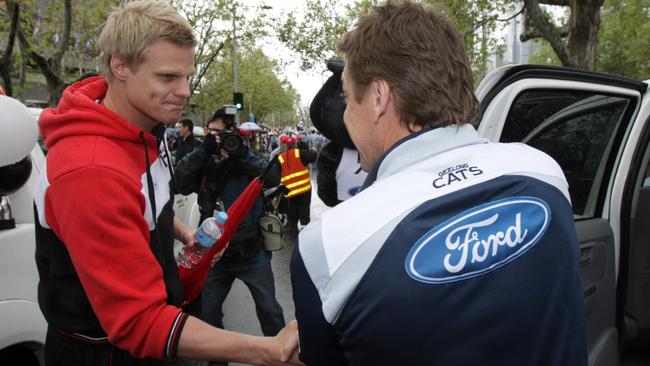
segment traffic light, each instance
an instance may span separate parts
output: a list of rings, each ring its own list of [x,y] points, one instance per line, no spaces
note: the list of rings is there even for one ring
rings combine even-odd
[[[243,93],[239,92],[234,92],[233,97],[233,104],[234,104],[238,111],[242,111],[244,108],[244,97]]]

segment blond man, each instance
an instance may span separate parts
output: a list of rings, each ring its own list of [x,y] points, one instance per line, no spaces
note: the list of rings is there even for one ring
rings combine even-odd
[[[104,76],[85,79],[66,88],[58,107],[43,111],[39,124],[49,150],[46,169],[41,175],[35,200],[38,219],[36,231],[37,244],[36,257],[40,277],[39,304],[49,324],[44,356],[48,365],[154,365],[176,357],[216,360],[232,360],[254,364],[279,365],[290,356],[296,338],[295,325],[284,329],[275,337],[254,337],[214,328],[182,311],[184,285],[179,278],[173,251],[174,237],[192,246],[194,231],[174,217],[172,207],[170,155],[159,134],[164,128],[160,122],[169,123],[178,120],[190,94],[188,80],[194,71],[194,50],[196,43],[189,23],[172,8],[162,2],[146,0],[127,3],[110,14],[99,38]]]
[[[292,260],[292,280],[300,337],[300,357],[308,366],[357,365],[365,366],[414,365],[586,365],[585,317],[579,275],[578,248],[567,184],[560,167],[550,157],[523,144],[496,144],[479,137],[471,122],[476,122],[477,101],[473,93],[472,71],[459,34],[451,22],[431,8],[409,2],[388,4],[359,19],[355,28],[344,36],[338,47],[347,61],[342,77],[347,103],[343,121],[359,153],[362,168],[369,173],[360,193],[323,214],[321,221],[310,224],[300,234],[298,250]]]

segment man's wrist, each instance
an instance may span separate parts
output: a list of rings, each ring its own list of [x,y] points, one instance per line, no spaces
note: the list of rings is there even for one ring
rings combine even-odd
[[[259,365],[265,365],[269,364],[269,360],[273,360],[275,358],[273,354],[273,345],[272,347],[273,337],[251,336],[246,340],[247,348],[251,351],[246,353],[252,358],[246,361],[252,364]]]

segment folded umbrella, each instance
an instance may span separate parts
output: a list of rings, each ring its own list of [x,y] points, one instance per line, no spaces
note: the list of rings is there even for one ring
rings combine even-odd
[[[206,280],[213,256],[225,247],[237,230],[237,228],[257,199],[264,185],[264,179],[272,167],[275,163],[275,159],[272,159],[260,176],[252,180],[246,188],[233,203],[227,211],[228,219],[224,226],[224,231],[220,239],[209,249],[196,266],[190,269],[183,267],[179,267],[179,274],[180,278],[185,285],[185,289],[184,304],[190,303],[198,297]]]

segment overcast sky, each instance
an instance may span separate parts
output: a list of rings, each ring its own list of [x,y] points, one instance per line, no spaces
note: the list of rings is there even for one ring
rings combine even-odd
[[[322,75],[318,72],[306,72],[300,71],[298,62],[293,62],[288,64],[284,68],[284,76],[288,79],[299,94],[301,98],[301,105],[309,105],[311,101],[324,82],[329,77],[329,73]],[[264,10],[271,15],[277,16],[290,11],[304,11],[306,3],[306,0],[241,0],[246,6],[257,6],[264,4],[272,7],[272,9]],[[290,61],[290,56],[296,56],[277,40],[268,40],[262,46],[265,53],[270,57],[277,60]],[[345,0],[338,2],[342,4],[350,3],[354,0]]]
[[[270,57],[279,61],[283,61],[284,68],[284,75],[298,92],[301,98],[301,105],[309,105],[317,92],[330,74],[325,69],[309,72],[304,72],[299,69],[299,62],[294,62],[288,63],[292,57],[298,57],[289,50],[281,43],[275,39],[269,38],[261,44],[263,51]],[[272,7],[264,11],[273,16],[279,16],[284,13],[285,14],[291,11],[299,12],[303,12],[306,6],[306,0],[240,0],[244,5],[252,7],[263,5]],[[563,13],[564,7],[549,6],[545,6],[546,9],[557,16]],[[338,3],[342,7],[346,4],[351,4],[355,0],[339,0]],[[497,38],[504,37],[506,29],[497,30]],[[324,70],[325,74],[321,74]]]

